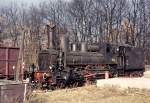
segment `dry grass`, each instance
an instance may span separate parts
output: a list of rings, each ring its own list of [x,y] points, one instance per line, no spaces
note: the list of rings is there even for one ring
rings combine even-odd
[[[29,103],[150,103],[150,92],[146,90],[142,90],[132,89],[130,88],[126,90],[120,90],[115,87],[110,87],[106,86],[105,88],[101,88],[94,86],[86,86],[84,87],[71,89],[59,90],[51,92],[43,93],[33,93],[32,97]]]

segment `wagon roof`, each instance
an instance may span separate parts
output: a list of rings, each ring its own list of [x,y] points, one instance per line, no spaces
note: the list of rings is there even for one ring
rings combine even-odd
[[[19,49],[19,47],[10,47],[0,46],[0,48],[4,48],[15,49]]]

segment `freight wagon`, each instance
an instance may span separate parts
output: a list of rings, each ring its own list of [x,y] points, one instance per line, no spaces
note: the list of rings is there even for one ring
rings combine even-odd
[[[5,79],[3,78],[8,79],[14,79],[16,71],[17,64],[19,53],[19,48],[11,47],[0,47],[0,79]],[[19,77],[23,76],[23,72],[20,68],[19,73],[20,74]]]

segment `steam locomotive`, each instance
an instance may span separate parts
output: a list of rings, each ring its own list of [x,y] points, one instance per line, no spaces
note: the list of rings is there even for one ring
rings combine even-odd
[[[39,53],[39,70],[34,72],[34,81],[41,83],[42,87],[44,85],[49,88],[55,87],[59,87],[63,88],[67,86],[73,85],[76,86],[80,86],[84,85],[84,83],[88,81],[92,81],[92,82],[98,79],[104,78],[106,70],[109,74],[109,77],[123,76],[134,77],[139,77],[143,75],[144,69],[144,59],[143,54],[144,56],[144,52],[142,49],[128,46],[114,46],[107,44],[100,48],[99,46],[99,49],[103,49],[102,50],[98,52],[72,51],[66,52],[66,54],[60,50],[61,51],[51,50],[44,50]]]
[[[58,88],[56,87],[63,88],[73,86],[82,86],[86,82],[94,83],[93,82],[98,79],[105,78],[106,74],[110,77],[126,76],[131,77],[139,77],[143,75],[144,69],[144,50],[141,48],[137,48],[126,44],[122,45],[109,44],[109,43],[86,44],[86,42],[82,42],[77,44],[73,44],[69,45],[66,35],[61,35],[60,38],[60,42],[59,49],[56,49],[54,44],[55,40],[53,34],[54,33],[49,33],[48,37],[49,39],[49,48],[45,50],[41,50],[38,55],[38,58],[39,70],[35,71],[33,71],[33,75],[34,79],[33,80],[34,84],[38,84],[44,88],[44,87],[52,89],[53,88]]]

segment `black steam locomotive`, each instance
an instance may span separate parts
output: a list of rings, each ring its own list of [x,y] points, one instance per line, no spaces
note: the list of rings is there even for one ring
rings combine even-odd
[[[143,75],[144,69],[144,52],[142,48],[137,48],[126,44],[122,45],[118,45],[106,43],[88,44],[85,43],[85,42],[70,44],[68,42],[65,35],[61,35],[59,39],[60,39],[60,44],[58,48],[56,48],[55,43],[54,35],[48,31],[48,38],[49,42],[48,46],[49,48],[45,50],[41,50],[39,53],[38,58],[39,70],[35,71],[32,72],[34,78],[33,81],[34,84],[37,84],[44,88],[44,87],[49,88],[58,88],[56,87],[63,88],[73,86],[80,86],[84,85],[85,82],[92,82],[92,83],[97,79],[106,78],[106,76],[113,77],[125,76],[132,77],[139,77]]]
[[[34,72],[34,81],[38,84],[39,84],[39,82],[44,89],[44,85],[47,88],[55,88],[57,87],[64,88],[68,86],[80,86],[84,85],[85,82],[93,82],[97,79],[105,78],[105,73],[107,72],[110,78],[111,77],[117,77],[121,76],[134,77],[140,77],[143,75],[144,69],[144,53],[143,49],[129,46],[127,45],[118,45],[120,46],[107,44],[99,45],[90,45],[89,48],[87,44],[87,49],[85,51],[82,43],[81,50],[77,50],[67,51],[50,49],[46,50],[42,50],[39,54],[39,61],[38,59],[39,65],[39,70]]]

